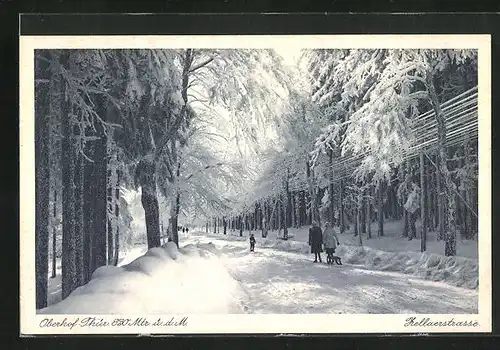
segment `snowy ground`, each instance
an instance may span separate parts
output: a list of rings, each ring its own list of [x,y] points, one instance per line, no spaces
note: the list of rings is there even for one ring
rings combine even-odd
[[[363,246],[359,247],[359,238],[348,232],[338,236],[341,244],[337,252],[348,263],[373,270],[392,272],[401,272],[418,278],[436,282],[444,282],[454,286],[474,289],[478,288],[478,277],[477,240],[457,240],[457,257],[447,257],[443,256],[444,248],[444,241],[437,241],[435,232],[428,233],[427,250],[424,254],[420,253],[420,239],[414,239],[410,241],[406,238],[401,237],[403,223],[399,221],[389,221],[384,224],[385,237],[376,237],[376,227],[372,227],[372,239],[367,239],[366,234],[363,234]],[[253,231],[258,243],[260,247],[272,248],[292,252],[299,252],[303,254],[309,254],[308,237],[308,227],[302,227],[298,229],[293,228],[289,229],[289,239],[285,241],[276,237],[282,237],[282,232],[270,231],[266,239],[261,238],[261,231]],[[228,230],[227,235],[207,233],[198,230],[198,234],[218,239],[222,237],[226,240],[247,241],[249,232],[243,231],[243,237],[239,237],[239,232]]]
[[[448,284],[423,280],[401,273],[371,270],[359,265],[347,264],[340,266],[312,263],[312,256],[301,251],[297,252],[259,247],[259,236],[255,253],[249,253],[248,242],[231,237],[215,237],[197,233],[186,239],[200,243],[211,242],[223,252],[221,257],[232,276],[240,282],[248,297],[244,310],[249,313],[411,313],[477,313],[477,290],[452,286]]]
[[[419,254],[419,240],[411,241],[397,237],[397,225],[387,225],[387,237],[364,240],[364,247],[359,247],[352,234],[340,235],[341,245],[336,253],[343,258],[344,266],[314,264],[307,243],[307,228],[290,231],[290,241],[276,240],[277,232],[270,232],[268,238],[262,239],[259,232],[254,232],[257,242],[255,254],[249,252],[247,232],[240,238],[238,232],[228,231],[227,235],[206,233],[199,230],[188,234],[180,233],[180,254],[164,249],[146,253],[145,246],[137,246],[123,254],[119,270],[103,268],[89,284],[78,289],[75,294],[43,312],[68,313],[82,311],[82,305],[92,305],[84,308],[85,313],[134,313],[138,311],[152,313],[388,313],[477,313],[477,261],[474,257],[474,242],[459,242],[459,250],[465,257],[445,257],[436,253],[443,243],[430,237],[428,246],[430,253]],[[49,290],[50,306],[60,300],[60,269],[57,278],[50,280]]]

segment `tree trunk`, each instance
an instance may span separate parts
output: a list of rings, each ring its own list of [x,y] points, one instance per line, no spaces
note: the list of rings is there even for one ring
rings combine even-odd
[[[78,287],[77,270],[76,266],[75,231],[75,208],[74,173],[74,152],[73,139],[69,125],[69,118],[67,114],[63,113],[63,120],[62,124],[63,136],[62,173],[63,186],[62,195],[63,220],[62,231],[62,298],[65,299],[72,291]]]
[[[362,192],[359,192],[357,196],[357,210],[356,221],[356,225],[358,229],[358,233],[359,245],[361,246],[363,245],[362,238],[362,233],[359,231],[361,223],[362,201],[363,203],[362,196]]]
[[[366,207],[366,202],[362,196],[361,203],[361,204],[358,210],[360,213],[361,225],[360,229],[361,233],[366,233],[366,212],[365,205]]]
[[[111,266],[114,260],[113,258],[114,250],[114,243],[113,245],[114,236],[112,220],[113,220],[112,215],[108,215],[107,222],[108,222],[107,229],[107,264]],[[108,168],[108,172],[107,183],[108,184],[107,191],[107,198],[108,214],[113,210],[114,201],[113,199],[114,193],[113,189],[114,185],[112,181],[112,173],[111,175],[112,170]]]
[[[408,212],[405,208],[404,213],[404,224],[403,237],[408,238],[409,236],[409,217]]]
[[[335,224],[334,209],[334,180],[333,159],[333,150],[330,150],[329,153],[330,178],[329,185],[329,199],[330,203],[329,208],[329,219],[331,227],[333,227],[336,223]]]
[[[301,227],[305,225],[306,223],[306,196],[304,191],[303,190],[299,192],[299,226]]]
[[[50,174],[49,151],[49,95],[49,89],[46,83],[44,84],[37,84],[35,92],[36,96],[35,115],[35,206],[36,213],[35,220],[35,253],[36,297],[36,309],[47,307],[48,271],[49,233],[49,218]],[[40,59],[35,59],[36,66],[35,75],[35,79],[50,79],[49,68],[48,63]],[[41,51],[42,58],[47,58],[48,56],[46,51]]]
[[[293,206],[292,210],[293,216],[292,221],[293,227],[298,228],[299,226],[299,193],[296,191],[292,191],[292,204]]]
[[[408,196],[408,192],[409,186],[408,187],[409,175],[409,170],[408,163],[407,161],[405,169],[403,164],[401,167],[403,169],[405,185],[404,188],[403,207],[404,213],[403,211],[404,222],[403,237],[408,238],[409,236],[409,219],[408,212],[404,206],[405,203]]]
[[[340,206],[340,211],[339,215],[340,223],[340,232],[343,233],[345,232],[345,223],[344,204],[344,179],[341,179],[340,182],[340,192],[339,196]]]
[[[282,223],[281,216],[281,206],[282,208],[281,201],[281,196],[278,196],[276,213],[277,221],[276,228],[278,231],[279,233],[281,230]],[[279,234],[278,235],[279,237]]]
[[[75,230],[75,189],[74,185],[75,159],[76,154],[75,143],[75,139],[73,133],[73,128],[70,122],[71,105],[69,101],[63,98],[61,105],[61,109],[62,155],[61,159],[62,177],[62,214],[63,219],[62,232],[62,299],[65,299],[72,291],[78,287],[78,281],[76,267]],[[61,65],[66,68],[69,57],[69,53],[64,52],[60,57]],[[62,96],[66,96],[66,82],[62,83]],[[46,275],[46,268],[44,272]]]
[[[285,201],[285,206],[283,206],[283,239],[286,240],[288,239],[288,212],[289,208],[288,204],[288,200]]]
[[[439,170],[441,166],[440,156],[438,157],[437,162],[438,169],[436,171],[437,198],[438,212],[438,219],[439,231],[438,240],[445,240],[445,217],[444,210],[445,202],[444,197],[443,180]]]
[[[478,217],[476,216],[471,216],[472,221],[471,222],[471,227],[472,235],[477,237],[478,233]],[[476,209],[476,214],[478,211],[478,189],[479,188],[475,187],[471,189],[475,211]]]
[[[317,190],[315,190],[314,182],[313,177],[314,176],[311,169],[308,160],[306,163],[306,170],[307,180],[309,191],[310,201],[311,205],[310,209],[311,215],[311,221],[315,221],[317,222],[319,227],[321,227],[321,220],[319,212]]]
[[[371,199],[368,197],[366,201],[366,219],[367,235],[368,239],[371,239],[372,238],[371,233],[371,221],[372,223],[371,216]],[[368,196],[371,196],[371,187],[369,187],[367,191],[368,192]]]
[[[445,244],[445,256],[456,256],[456,234],[453,209],[452,206],[452,198],[451,187],[453,186],[447,166],[446,133],[446,120],[442,112],[441,108],[435,88],[432,73],[428,73],[427,80],[427,86],[432,105],[435,113],[436,123],[437,123],[439,160],[438,170],[438,183],[440,187],[440,234],[444,232]],[[447,227],[443,224],[446,219],[448,223]]]
[[[397,204],[398,204],[396,192],[393,185],[392,187],[391,185],[391,194],[390,199],[391,213],[392,219],[397,220],[398,218],[398,211]]]
[[[118,226],[118,217],[116,214],[116,207],[119,200],[119,189],[118,161],[115,142],[114,141],[114,134],[111,129],[108,133],[108,142],[107,146],[108,154],[108,159],[110,163],[110,166],[108,170],[108,193],[107,197],[108,209],[108,261],[107,259],[108,265],[114,265],[115,258],[116,246],[118,243],[116,242]],[[160,230],[161,235],[164,233]]]
[[[52,230],[52,271],[51,278],[55,278],[57,275],[57,257],[58,249],[57,242],[58,236],[57,234],[60,221],[58,214],[58,209],[60,198],[59,190],[60,192],[61,158],[61,142],[60,137],[61,133],[60,126],[61,126],[60,113],[56,113],[55,106],[61,106],[61,96],[58,98],[51,98],[48,107],[48,112],[50,117],[49,132],[48,130],[50,143],[48,147],[49,151],[49,178],[53,191],[52,224],[48,223]],[[56,77],[50,82],[49,90],[59,92],[61,91],[61,77]]]
[[[435,212],[434,218],[435,226],[438,230],[437,240],[444,240],[444,226],[441,226],[440,222],[444,222],[442,219],[441,207],[442,208],[440,200],[441,192],[440,179],[438,165],[439,167],[439,160],[437,155],[435,161],[436,166],[434,170],[434,174],[435,178],[434,181],[435,185],[434,198],[435,207],[434,214]]]
[[[55,278],[57,274],[57,231],[55,223],[52,228],[52,273],[51,278]],[[54,221],[55,222],[57,218],[57,189],[54,189],[53,217]]]
[[[378,237],[383,237],[384,235],[384,225],[383,204],[383,187],[384,185],[381,181],[378,186]]]
[[[84,212],[83,204],[84,178],[83,180],[84,172],[84,162],[82,154],[78,154],[76,158],[75,171],[74,175],[75,207],[75,263],[77,280],[78,286],[85,284],[86,280],[85,276],[84,257],[84,217],[83,219]]]
[[[174,216],[172,220],[172,228],[174,229],[175,227],[175,231],[173,230],[172,241],[178,246],[179,246],[179,237],[178,220],[180,209],[180,193],[178,190],[176,193],[175,201],[175,205]]]
[[[243,229],[242,218],[240,214],[238,218],[239,224],[239,236],[242,237]]]
[[[145,214],[146,230],[148,249],[161,246],[159,222],[159,208],[156,190],[155,169],[155,165],[152,159],[144,157],[140,162],[137,170],[139,174],[141,189],[141,201]],[[173,237],[177,232],[172,232]]]
[[[258,228],[260,230],[262,230],[263,226],[263,222],[264,210],[264,203],[262,200],[259,204],[259,208],[258,225],[259,225]]]
[[[420,208],[421,212],[421,252],[426,252],[427,228],[427,189],[427,185],[425,179],[425,162],[424,155],[422,152],[420,155],[420,164],[421,196]]]
[[[150,185],[151,186],[144,186],[142,189],[141,202],[145,212],[145,216],[147,236],[148,249],[159,247],[161,244],[160,240],[159,221],[159,209],[157,197],[156,192],[156,188],[154,188]],[[178,233],[176,232],[172,231],[173,238]],[[175,226],[174,222],[172,225]]]
[[[107,170],[108,166],[107,147],[107,138],[102,123],[96,120],[95,124],[97,140],[94,141],[93,156],[93,181],[89,184],[93,191],[93,198],[89,199],[93,201],[94,209],[94,213],[93,228],[90,234],[92,235],[92,251],[91,255],[93,260],[91,263],[90,275],[99,267],[106,265],[107,259],[107,252],[106,248],[107,240]],[[105,120],[107,111],[102,101],[102,114]]]
[[[283,239],[286,240],[288,239],[288,227],[290,227],[290,224],[289,219],[291,216],[291,197],[289,189],[289,173],[290,171],[288,167],[287,169],[287,176],[285,182],[285,193],[286,197],[284,215],[284,226],[283,224],[284,230]]]
[[[253,222],[254,231],[259,229],[258,224],[258,207],[258,203],[257,201],[254,205]]]
[[[355,238],[357,236],[359,232],[359,228],[360,220],[358,220],[359,208],[357,201],[358,200],[356,197],[356,202],[354,210],[354,234]]]
[[[429,232],[435,231],[436,225],[435,227],[434,216],[435,208],[434,199],[435,189],[433,180],[434,176],[432,169],[432,166],[428,166],[426,174],[427,177],[426,182],[426,213],[427,219],[426,217],[427,228]],[[424,159],[425,161],[425,156]]]
[[[472,213],[471,213],[469,208],[464,204],[463,223],[463,231],[466,239],[471,239],[471,234],[470,225],[469,225]],[[463,151],[463,166],[469,169],[469,144],[468,139],[465,143]],[[472,203],[469,194],[469,187],[467,181],[462,184],[462,197],[470,206]]]
[[[415,227],[416,219],[416,212],[409,212],[408,215],[408,223],[409,227],[408,236],[409,240],[416,238],[416,225]],[[412,189],[411,187],[412,187],[415,182],[415,176],[410,165],[410,160],[407,160],[408,176],[409,180],[408,195]]]
[[[115,191],[115,217],[118,223],[120,211],[120,190],[121,172],[119,169],[117,172],[117,185]],[[120,240],[119,242],[120,236],[120,231],[119,226],[117,223],[115,230],[115,243],[114,258],[113,265],[116,266],[118,265],[119,258]]]
[[[262,219],[263,221],[262,226],[262,230],[264,231],[269,229],[270,220],[269,215],[269,199],[265,198],[263,204],[263,208],[264,210]],[[268,232],[266,231],[267,232],[263,232],[263,234]]]
[[[95,191],[94,176],[95,178],[94,169],[94,162],[91,162],[85,158],[84,163],[84,180],[83,203],[84,219],[83,226],[83,258],[85,270],[84,272],[85,282],[89,281],[94,268],[93,264],[94,260],[93,255],[94,251],[93,249],[95,236],[94,231],[94,222],[95,204],[94,197]],[[94,142],[88,142],[85,146],[85,153],[90,159],[94,159]]]

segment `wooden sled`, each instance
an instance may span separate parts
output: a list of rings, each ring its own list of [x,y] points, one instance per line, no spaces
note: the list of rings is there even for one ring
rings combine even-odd
[[[341,258],[339,256],[333,255],[331,256],[327,256],[327,264],[331,264],[336,263],[338,265],[342,265]]]

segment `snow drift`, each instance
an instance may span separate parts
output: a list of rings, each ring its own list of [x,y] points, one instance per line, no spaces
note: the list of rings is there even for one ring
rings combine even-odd
[[[478,268],[478,264],[477,260],[463,257],[447,257],[442,255],[425,253],[411,252],[386,252],[366,247],[346,246],[340,246],[337,253],[342,257],[344,262],[356,265],[362,265],[374,270],[400,272],[414,276],[422,279],[447,283],[454,286],[472,289],[476,289],[479,285]]]
[[[212,244],[203,244],[189,245],[178,249],[173,242],[168,242],[164,246],[151,249],[144,255],[122,267],[104,266],[97,269],[88,284],[77,288],[63,301],[38,311],[43,314],[179,314],[242,313],[242,301],[244,294],[238,282],[232,278],[218,257],[216,247]]]
[[[478,266],[477,260],[463,257],[447,257],[442,255],[416,252],[387,252],[367,247],[363,247],[350,245],[340,245],[337,250],[336,255],[342,256],[342,261],[349,264],[362,266],[370,269],[384,271],[399,272],[411,275],[422,279],[447,283],[454,286],[472,289],[476,289],[479,283]],[[261,247],[278,249],[286,251],[309,254],[310,248],[307,243],[295,241],[272,240],[265,240],[260,243]]]

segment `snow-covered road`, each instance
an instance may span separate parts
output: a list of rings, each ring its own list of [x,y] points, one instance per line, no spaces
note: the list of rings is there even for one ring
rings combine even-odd
[[[371,270],[352,265],[332,266],[312,262],[313,255],[282,251],[269,248],[256,247],[256,252],[250,253],[246,242],[194,235],[189,238],[190,243],[206,243],[211,242],[223,252],[221,257],[232,276],[241,283],[248,297],[244,303],[246,312],[251,313],[376,313],[419,313],[423,314],[464,313],[477,313],[477,290],[454,287],[444,283],[421,280],[405,274]]]

